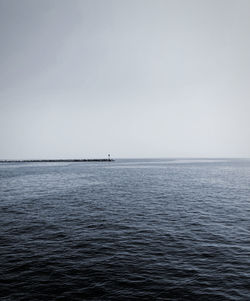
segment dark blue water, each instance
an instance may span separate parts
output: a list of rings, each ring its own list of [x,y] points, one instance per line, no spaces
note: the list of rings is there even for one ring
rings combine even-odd
[[[0,300],[153,300],[250,300],[250,160],[118,160],[110,163],[88,163],[0,164]]]

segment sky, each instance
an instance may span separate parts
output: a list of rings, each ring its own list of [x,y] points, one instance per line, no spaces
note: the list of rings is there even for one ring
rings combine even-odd
[[[220,157],[250,157],[250,0],[65,0],[0,0],[0,159],[104,158],[109,153],[115,158]]]

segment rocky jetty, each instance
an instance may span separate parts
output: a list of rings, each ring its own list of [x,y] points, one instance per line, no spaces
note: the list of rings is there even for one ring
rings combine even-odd
[[[55,162],[111,162],[115,160],[113,159],[110,158],[106,159],[50,159],[32,160],[0,160],[0,163],[45,163],[50,162],[48,163]]]

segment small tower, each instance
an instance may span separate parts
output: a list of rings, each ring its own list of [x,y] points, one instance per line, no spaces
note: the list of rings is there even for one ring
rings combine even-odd
[[[108,154],[108,160],[111,161],[110,154]]]

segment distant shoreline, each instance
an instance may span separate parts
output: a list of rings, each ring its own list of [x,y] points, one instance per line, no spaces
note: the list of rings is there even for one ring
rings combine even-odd
[[[44,159],[40,160],[0,160],[0,163],[43,163],[60,162],[111,162],[115,160],[113,159]]]

